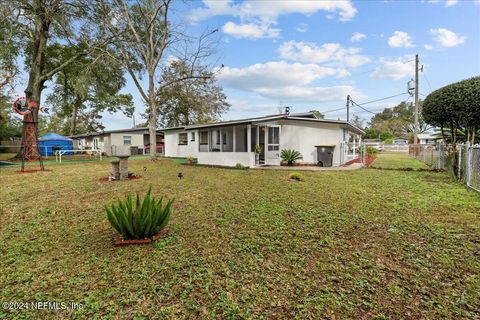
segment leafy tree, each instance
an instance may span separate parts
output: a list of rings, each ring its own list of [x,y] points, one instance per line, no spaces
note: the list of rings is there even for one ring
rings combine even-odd
[[[188,79],[183,81],[175,82],[173,80],[186,77],[190,72],[190,68],[183,60],[174,60],[169,65],[164,68],[162,75],[163,82],[174,82],[169,86],[165,87],[160,93],[158,101],[160,122],[165,126],[169,127],[182,126],[209,122],[218,119],[218,116],[227,111],[230,105],[226,100],[226,97],[221,86],[217,85],[214,73],[210,71],[204,66],[198,66],[197,74],[201,77]]]
[[[150,145],[156,145],[156,127],[159,98],[164,88],[181,81],[202,76],[197,74],[197,65],[200,61],[209,57],[212,53],[212,43],[209,37],[218,30],[203,33],[195,42],[183,32],[178,25],[174,24],[172,20],[171,0],[140,0],[136,1],[120,0],[99,0],[98,20],[101,31],[113,40],[105,52],[115,61],[119,63],[130,76],[143,99],[147,107],[150,138]],[[160,76],[162,63],[166,63],[172,56],[182,60],[189,65],[189,72],[183,77],[166,82],[157,80]],[[151,151],[151,160],[157,159],[154,147]],[[141,79],[146,74],[146,85],[141,84]]]
[[[415,107],[411,104],[404,101],[392,108],[386,108],[381,112],[376,114],[371,120],[369,124],[370,128],[376,129],[380,134],[385,133],[389,133],[395,136],[410,136],[414,131],[414,117]],[[430,128],[423,120],[421,116],[422,101],[419,102],[419,132],[424,132]]]
[[[455,150],[456,144],[460,141],[469,141],[473,143],[478,140],[478,136],[477,132],[480,127],[480,77],[475,77],[451,84],[436,90],[426,97],[422,113],[423,117],[427,123],[440,128],[445,141],[450,141]]]
[[[9,97],[4,95],[0,93],[0,140],[6,140],[15,137],[21,137],[21,122],[19,118],[13,116],[12,105]]]
[[[72,135],[82,133],[96,131],[104,128],[99,121],[103,111],[114,112],[121,110],[128,116],[133,116],[133,103],[131,94],[120,94],[119,91],[126,83],[122,70],[117,64],[90,55],[80,57],[55,75],[52,91],[47,97],[46,103],[52,106],[53,113],[49,125],[50,130]],[[53,45],[49,49],[56,52],[55,56],[59,63],[67,60],[80,50],[73,46]]]
[[[28,73],[28,80],[25,95],[27,101],[41,102],[41,95],[47,81],[81,56],[89,54],[94,46],[98,44],[96,40],[89,44],[89,39],[97,39],[97,33],[91,27],[89,18],[94,6],[94,0],[10,0],[0,2],[0,12],[2,12],[2,29],[0,33],[7,32],[7,36],[3,38],[3,43],[7,37],[12,41],[9,45],[16,49],[11,51],[17,59],[21,55],[25,61],[25,67]],[[53,58],[47,54],[49,46],[56,43],[84,43],[86,47],[78,46],[81,50],[72,55],[70,59],[56,64],[47,62]],[[33,118],[38,119],[38,108],[34,108]]]

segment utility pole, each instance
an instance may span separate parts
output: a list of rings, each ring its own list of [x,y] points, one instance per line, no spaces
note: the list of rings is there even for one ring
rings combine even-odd
[[[350,119],[349,115],[350,99],[350,95],[347,95],[346,110],[347,108],[347,122],[349,122],[349,117]]]
[[[418,140],[419,122],[418,103],[419,105],[419,58],[418,54],[416,54],[415,59],[415,108],[414,123],[414,144],[417,144]]]

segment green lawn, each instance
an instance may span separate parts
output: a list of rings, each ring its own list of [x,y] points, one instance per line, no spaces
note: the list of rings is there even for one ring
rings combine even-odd
[[[374,170],[302,172],[306,181],[298,183],[288,181],[289,170],[235,170],[181,165],[166,158],[154,164],[144,159],[130,161],[130,170],[144,175],[140,180],[100,184],[99,179],[109,175],[109,163],[92,162],[49,167],[54,171],[34,174],[16,174],[17,168],[0,169],[1,188],[0,199],[0,301],[48,301],[81,303],[84,307],[80,310],[44,311],[25,310],[12,312],[0,309],[0,318],[37,319],[55,318],[138,319],[218,318],[227,319],[253,318],[276,319],[474,319],[480,317],[480,195],[466,190],[443,173]],[[152,246],[116,248],[112,245],[115,234],[106,219],[102,206],[131,192],[146,192],[151,185],[153,194],[176,198],[169,236]],[[400,161],[393,157],[381,157],[383,165]],[[176,178],[179,171],[184,173],[184,179]]]
[[[430,169],[427,165],[420,161],[412,157],[407,153],[382,153],[377,154],[377,158],[372,165],[373,168],[394,169],[404,169],[408,168],[415,169]]]
[[[17,153],[0,153],[0,161],[3,161],[12,159],[16,154]]]

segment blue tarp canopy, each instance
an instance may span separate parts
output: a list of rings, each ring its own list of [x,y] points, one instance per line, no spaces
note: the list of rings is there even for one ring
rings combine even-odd
[[[73,144],[72,140],[64,136],[54,133],[48,133],[44,135],[39,139],[39,150],[42,156],[50,155],[54,155],[57,150],[73,150]],[[74,152],[65,152],[64,155],[72,155]]]

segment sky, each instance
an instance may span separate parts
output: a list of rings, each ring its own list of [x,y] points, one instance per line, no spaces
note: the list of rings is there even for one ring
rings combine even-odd
[[[177,21],[181,22],[191,35],[198,35],[206,29],[219,28],[217,52],[211,61],[224,66],[218,75],[218,81],[223,87],[232,107],[220,118],[227,120],[278,113],[280,106],[290,106],[291,112],[319,110],[331,119],[346,119],[346,110],[328,111],[345,107],[347,94],[358,104],[396,95],[400,96],[364,105],[369,112],[356,107],[351,110],[351,116],[358,115],[367,122],[372,116],[371,112],[378,112],[403,100],[413,101],[407,93],[407,81],[414,77],[414,56],[418,53],[423,70],[420,74],[419,90],[421,99],[432,91],[450,83],[474,76],[480,76],[480,0],[396,1],[273,1],[219,1],[206,1],[174,2],[182,5],[174,11]],[[103,123],[108,130],[132,127],[132,120],[119,113],[113,115],[105,113]],[[121,91],[131,93],[134,97],[137,122],[145,108],[140,95],[127,74],[127,86]]]

